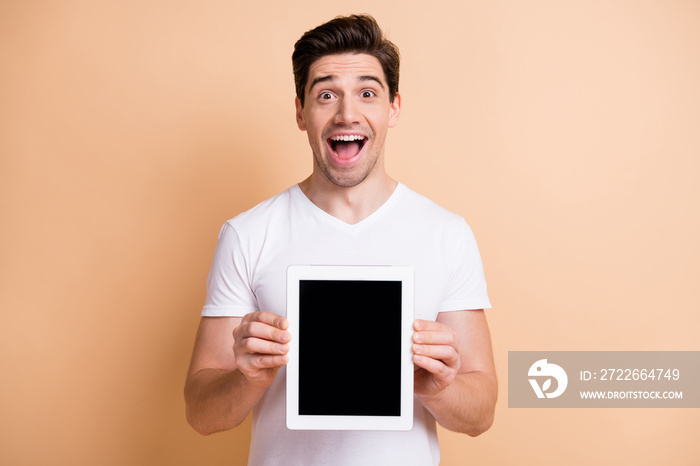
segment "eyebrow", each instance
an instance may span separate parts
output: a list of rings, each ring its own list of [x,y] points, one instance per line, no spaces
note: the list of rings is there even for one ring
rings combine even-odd
[[[336,75],[326,75],[328,76],[323,76],[315,78],[311,83],[309,90],[313,89],[317,84],[327,82],[332,82],[338,79]],[[364,75],[357,78],[357,82],[373,81],[379,84],[383,90],[386,89],[384,85],[378,77],[370,75]]]

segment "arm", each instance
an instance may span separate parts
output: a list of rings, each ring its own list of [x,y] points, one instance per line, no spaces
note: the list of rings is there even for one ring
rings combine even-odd
[[[497,393],[497,383],[488,327],[483,310],[470,310],[439,313],[437,322],[416,320],[414,324],[413,351],[416,368],[415,377],[415,392],[425,407],[444,428],[476,436],[486,431],[493,422]]]
[[[287,320],[269,312],[254,312],[242,318],[226,317],[203,317],[199,326],[185,388],[186,413],[188,421],[193,428],[204,435],[232,428],[240,424],[257,403],[269,385],[273,382],[280,367],[287,363],[289,334],[286,330]]]

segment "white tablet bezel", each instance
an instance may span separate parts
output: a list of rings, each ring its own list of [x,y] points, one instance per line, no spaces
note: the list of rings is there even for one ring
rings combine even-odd
[[[289,361],[286,367],[286,420],[288,429],[311,430],[411,430],[413,426],[413,401],[414,371],[411,352],[414,314],[414,269],[409,266],[351,266],[291,265],[287,271],[287,316],[291,337],[289,353]],[[299,361],[297,357],[300,343],[296,337],[299,333],[299,284],[301,280],[333,280],[402,281],[402,306],[401,337],[400,416],[367,416],[303,415],[298,414],[299,402]]]

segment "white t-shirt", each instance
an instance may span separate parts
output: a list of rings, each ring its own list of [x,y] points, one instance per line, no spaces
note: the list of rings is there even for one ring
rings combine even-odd
[[[286,270],[289,265],[409,265],[415,268],[415,318],[436,320],[438,312],[490,308],[480,255],[472,232],[463,218],[448,211],[399,183],[392,195],[379,209],[357,224],[348,224],[330,215],[311,202],[297,185],[226,222],[222,227],[207,284],[207,296],[202,316],[241,316],[261,309],[286,316]],[[424,466],[439,463],[439,451],[434,417],[416,399],[414,406],[414,428],[407,432],[379,431],[300,431],[287,429],[285,419],[285,371],[283,367],[254,410],[249,465],[260,465],[379,465]],[[371,322],[372,315],[348,315],[347,324],[357,326],[360,336],[363,322]]]

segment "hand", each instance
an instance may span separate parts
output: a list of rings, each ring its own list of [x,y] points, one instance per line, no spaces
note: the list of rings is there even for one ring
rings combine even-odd
[[[258,386],[267,387],[273,382],[279,368],[288,362],[287,353],[289,349],[288,343],[292,336],[286,331],[289,322],[284,318],[270,312],[259,311],[245,315],[240,324],[233,331],[234,342],[233,350],[237,367],[250,383]]]
[[[455,380],[456,376],[459,372],[461,365],[459,346],[459,337],[452,328],[439,322],[420,320],[414,320],[413,347],[413,361],[415,365],[414,380],[414,391],[416,395],[432,397],[437,395]]]

